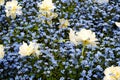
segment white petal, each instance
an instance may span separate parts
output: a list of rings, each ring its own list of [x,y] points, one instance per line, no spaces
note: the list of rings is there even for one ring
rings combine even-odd
[[[116,26],[120,28],[120,22],[115,22]]]

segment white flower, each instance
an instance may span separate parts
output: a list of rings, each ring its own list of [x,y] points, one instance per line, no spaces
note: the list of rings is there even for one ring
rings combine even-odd
[[[120,80],[120,67],[118,66],[115,67],[113,66],[106,68],[104,72],[105,76],[103,80]]]
[[[68,20],[63,18],[61,19],[59,19],[60,24],[59,27],[60,28],[64,28],[65,26],[65,28],[70,25]]]
[[[50,25],[51,27],[52,25],[51,26],[52,22],[52,19],[57,17],[58,15],[58,14],[54,12],[55,7],[56,8],[52,2],[52,0],[44,0],[44,2],[43,0],[41,4],[39,3],[38,2],[39,12],[40,14],[38,16],[40,19],[42,23],[48,22],[46,23]]]
[[[42,1],[42,5],[41,3],[39,7],[41,10],[49,11],[54,10],[55,7],[53,3],[52,4],[52,0],[46,0]]]
[[[74,32],[71,28],[70,30],[69,37],[70,41],[76,45],[78,45],[78,42],[76,40],[75,30]]]
[[[28,43],[23,42],[23,46],[22,44],[19,49],[19,54],[22,56],[28,56],[32,54],[33,50],[33,48],[29,47],[30,46],[26,44]]]
[[[95,0],[93,1],[101,4],[110,2],[108,1],[110,0],[108,0]]]
[[[76,41],[78,42],[82,42],[83,45],[87,45],[92,44],[90,45],[96,46],[97,42],[95,42],[99,39],[97,39],[95,33],[90,30],[82,29],[81,31],[76,33],[77,34]]]
[[[46,19],[48,21],[46,22],[50,25],[52,23],[52,19],[57,17],[58,15],[56,12],[55,14],[53,10],[55,9],[54,3],[53,5],[52,0],[44,0],[44,2],[43,0],[41,4],[39,3],[38,2],[39,12],[40,14],[37,16],[42,19],[40,20],[44,23]]]
[[[30,42],[30,44],[28,46],[27,43],[23,42],[23,46],[22,44],[19,49],[19,54],[22,56],[28,56],[32,54],[36,54],[37,56],[41,55],[40,51],[38,50],[39,46],[37,43]]]
[[[39,49],[39,44],[38,44],[34,42],[30,42],[30,43],[29,47],[32,48],[33,48],[33,53],[32,51],[33,55],[35,52],[36,57],[37,56],[41,55],[41,53]]]
[[[0,58],[1,60],[4,56],[4,49],[3,45],[0,45]]]
[[[95,33],[90,30],[83,29],[80,31],[75,33],[77,34],[74,33],[76,32],[71,29],[70,30],[69,37],[70,41],[74,43],[76,45],[78,45],[79,42],[83,42],[81,43],[86,46],[87,45],[91,45],[96,46],[97,42],[95,42],[99,39],[97,39]]]
[[[0,0],[0,5],[3,5],[5,1],[4,0]]]
[[[8,1],[5,6],[6,11],[5,9],[6,15],[7,17],[11,16],[13,19],[16,18],[16,15],[21,15],[22,13],[22,9],[21,11],[22,8],[19,4],[18,6],[18,2],[15,0],[11,0],[13,1]]]
[[[115,22],[115,25],[120,28],[120,22]]]

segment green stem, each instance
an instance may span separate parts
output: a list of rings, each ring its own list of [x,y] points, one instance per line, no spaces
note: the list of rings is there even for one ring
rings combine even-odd
[[[82,55],[84,58],[84,54],[85,46],[87,45],[83,45],[82,51]]]

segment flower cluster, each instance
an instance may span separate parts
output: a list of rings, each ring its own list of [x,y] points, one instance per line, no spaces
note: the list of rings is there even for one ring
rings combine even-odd
[[[46,18],[44,21],[44,17],[47,18],[48,21],[46,22],[49,24],[53,23],[51,21],[52,19],[57,17],[58,16],[57,13],[54,13],[54,9],[56,8],[54,4],[53,5],[52,0],[44,0],[44,2],[43,0],[41,4],[38,4],[39,10],[39,14],[40,12],[39,17],[42,18],[42,22],[45,23]]]
[[[19,54],[21,54],[21,56],[28,56],[32,54],[36,54],[37,56],[41,55],[40,51],[37,49],[39,49],[39,45],[36,43],[30,42],[30,44],[28,46],[27,43],[23,42],[23,46],[22,44],[19,49],[20,49]]]
[[[21,9],[23,8],[19,5],[18,6],[18,2],[15,0],[11,0],[13,1],[8,1],[5,6],[6,10],[5,9],[6,15],[7,17],[11,16],[14,20],[16,18],[16,14],[19,15],[23,14],[22,13]]]
[[[53,3],[52,4],[52,0],[46,0],[42,1],[42,4],[40,6],[40,10],[49,11],[51,11],[55,9],[55,7]]]
[[[72,42],[76,45],[78,45],[79,42],[83,42],[81,43],[86,46],[87,45],[92,44],[90,45],[96,46],[97,42],[95,42],[99,39],[97,39],[95,33],[90,30],[82,29],[81,30],[81,31],[75,33],[75,30],[74,32],[71,28],[70,30],[69,37],[71,42]]]
[[[109,68],[105,69],[104,73],[105,75],[104,80],[119,80],[120,78],[120,67],[119,66],[113,67],[115,66],[110,66],[112,67],[107,67]]]
[[[119,0],[61,0],[8,0],[10,1],[4,0],[4,3],[0,4],[0,44],[2,44],[0,48],[0,55],[2,56],[0,60],[0,79],[5,80],[45,80],[94,80],[112,79],[120,77],[118,72],[120,64],[120,30],[119,26],[120,18],[120,11]],[[12,6],[10,2],[10,7],[6,8],[7,3],[12,1]],[[18,17],[18,13],[20,11],[22,16]],[[10,11],[8,16],[6,10]],[[91,47],[96,45],[98,47]],[[36,56],[30,56],[34,54]],[[1,55],[1,53],[4,54],[5,55]],[[14,18],[12,18],[14,14]]]

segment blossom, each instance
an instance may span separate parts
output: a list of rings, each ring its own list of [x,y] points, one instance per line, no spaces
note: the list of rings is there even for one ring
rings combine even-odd
[[[74,32],[71,28],[70,30],[69,37],[70,41],[76,45],[78,45],[78,42],[76,40],[75,30]]]
[[[81,43],[86,46],[87,45],[92,44],[90,45],[96,46],[97,42],[95,42],[99,39],[97,39],[95,33],[90,30],[83,29],[80,31],[75,33],[77,34],[74,33],[76,32],[71,29],[70,30],[69,37],[70,41],[74,43],[76,46],[79,42],[83,42]]]
[[[120,22],[115,22],[115,25],[118,27],[120,27]]]
[[[0,0],[0,5],[3,5],[5,1],[4,0]]]
[[[54,10],[55,8],[54,4],[52,3],[52,0],[44,0],[44,1],[42,1],[42,4],[38,3],[39,10],[40,14],[42,14],[42,16],[45,16],[45,17],[50,17],[56,14],[55,14],[52,13],[51,14],[52,10]],[[41,15],[40,16],[41,16]]]
[[[118,66],[115,67],[113,66],[106,68],[104,72],[105,76],[103,80],[120,80],[120,67]]]
[[[0,58],[1,60],[4,56],[4,49],[3,45],[0,45]]]
[[[90,45],[96,46],[97,42],[95,42],[99,39],[97,39],[95,33],[90,30],[83,29],[75,34],[77,35],[76,40],[78,42],[82,42],[83,45],[87,45],[92,44]]]
[[[59,19],[60,24],[59,27],[60,28],[64,27],[62,28],[66,27],[65,28],[70,25],[68,20],[63,18],[61,19]]]
[[[93,1],[101,4],[110,2],[108,1],[110,0],[108,0],[95,0]]]
[[[30,42],[30,43],[29,47],[32,48],[33,48],[33,52],[31,53],[35,53],[36,57],[37,56],[41,55],[41,53],[39,49],[39,44],[38,44],[34,42]]]
[[[59,15],[53,11],[55,8],[54,3],[53,5],[52,0],[46,0],[42,1],[42,4],[40,4],[38,2],[39,12],[40,14],[37,16],[40,17],[42,22],[45,23],[45,20],[47,20],[47,23],[50,25],[52,23],[52,19],[57,17]]]
[[[53,3],[52,4],[52,0],[45,0],[43,1],[42,2],[42,3],[39,7],[41,10],[50,11],[54,9],[55,7]]]
[[[6,15],[7,17],[11,16],[13,19],[16,18],[16,14],[19,15],[23,14],[22,13],[22,9],[21,11],[22,8],[19,4],[18,6],[18,2],[15,0],[11,0],[13,1],[8,1],[5,6],[6,11],[5,9]]]
[[[19,54],[22,56],[28,56],[32,54],[36,54],[38,56],[41,54],[39,50],[37,49],[39,49],[39,45],[36,43],[30,42],[30,44],[28,46],[27,43],[23,42],[23,46],[22,44],[19,49]]]

